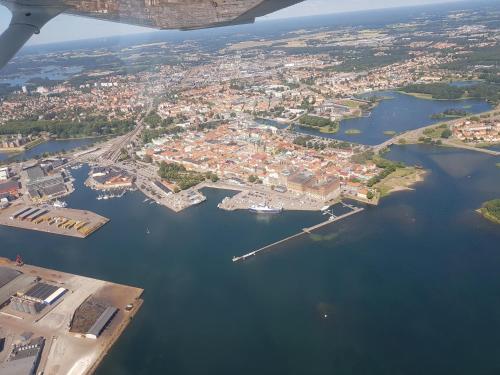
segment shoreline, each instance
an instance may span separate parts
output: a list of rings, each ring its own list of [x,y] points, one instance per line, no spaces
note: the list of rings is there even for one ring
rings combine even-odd
[[[474,210],[479,214],[485,219],[492,223],[500,225],[500,219],[498,219],[487,212],[483,212],[485,211],[481,208]]]
[[[37,139],[32,141],[24,145],[19,147],[7,148],[1,148],[0,146],[0,153],[11,154],[17,154],[28,151],[36,147],[37,146],[47,142],[48,140],[43,138],[39,138]]]
[[[446,121],[442,121],[403,132],[396,135],[384,142],[377,145],[369,146],[376,152],[380,152],[384,149],[393,145],[397,145],[401,146],[413,144],[421,145],[430,143],[419,141],[419,137],[424,136],[424,131],[428,129],[434,129],[444,125],[448,126],[458,119],[450,119]],[[485,153],[494,156],[500,156],[500,151],[492,150],[486,147],[494,147],[500,144],[498,143],[491,144],[469,145],[455,138],[451,137],[449,138],[438,138],[441,142],[441,144],[432,143],[433,145],[441,147],[451,147]],[[470,116],[480,116],[493,114],[500,110],[500,106],[496,106],[486,111],[473,114]],[[403,139],[404,143],[400,143]]]
[[[454,99],[450,98],[451,99],[439,98],[435,98],[430,94],[407,92],[400,90],[396,90],[396,92],[406,95],[411,96],[418,99],[436,101],[455,101],[460,102],[458,101],[473,100],[481,100],[486,101],[485,99],[465,96],[466,97],[463,97]]]
[[[91,374],[95,372],[111,349],[117,342],[143,305],[143,297],[144,289],[128,285],[28,264],[19,265],[7,258],[0,258],[0,265],[9,268],[20,271],[24,274],[39,277],[41,281],[60,286],[68,290],[53,307],[46,307],[44,312],[37,316],[31,316],[21,315],[8,307],[4,307],[0,319],[4,330],[10,335],[10,339],[24,331],[32,332],[36,336],[44,337],[46,341],[45,349],[42,349],[37,373],[69,373],[73,371],[80,374]],[[85,302],[88,298],[98,298],[108,305],[116,307],[117,312],[112,318],[107,326],[95,340],[84,337],[79,333],[72,332],[69,326],[62,324],[54,324],[54,319],[62,318],[67,321],[71,321],[73,315]],[[12,317],[19,317],[18,321],[12,322]],[[132,308],[126,309],[130,303]]]

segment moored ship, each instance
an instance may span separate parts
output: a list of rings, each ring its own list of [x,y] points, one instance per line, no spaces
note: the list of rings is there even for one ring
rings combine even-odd
[[[273,207],[271,207],[266,204],[267,205],[252,205],[249,210],[252,212],[259,213],[273,214],[280,213],[284,210],[283,209],[282,207],[277,208]]]

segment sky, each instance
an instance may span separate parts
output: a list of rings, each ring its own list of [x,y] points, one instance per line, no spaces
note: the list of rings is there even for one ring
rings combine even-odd
[[[102,37],[147,32],[152,29],[131,26],[103,21],[70,16],[60,15],[51,21],[44,27],[39,35],[35,35],[27,44],[30,45]],[[454,2],[458,0],[343,0],[305,0],[304,2],[261,18],[261,19],[277,19],[353,11],[394,7]],[[10,20],[10,12],[4,7],[0,5],[0,33],[6,28]]]

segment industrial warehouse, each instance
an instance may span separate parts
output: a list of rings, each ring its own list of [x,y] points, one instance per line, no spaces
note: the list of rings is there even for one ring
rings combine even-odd
[[[28,193],[32,200],[41,201],[63,196],[71,192],[72,188],[71,181],[64,170],[56,172],[53,170],[59,167],[66,161],[54,160],[49,160],[42,163],[27,167],[22,171],[21,176],[26,192]]]
[[[83,373],[90,373],[99,363],[130,322],[142,304],[142,289],[131,287],[27,265],[19,255],[14,262],[0,257],[0,375],[31,375],[45,373],[69,373],[76,363]]]
[[[53,206],[46,205],[38,206],[28,206],[22,205],[16,205],[0,210],[0,225],[4,225],[14,227],[51,233],[75,237],[84,238],[90,235],[107,223],[108,219],[89,211],[77,210],[66,208],[57,208]]]
[[[44,283],[38,283],[26,292],[24,293],[19,293],[11,298],[10,306],[17,311],[32,314],[36,314],[43,310],[47,306],[51,305],[59,299],[67,290],[63,288]]]
[[[37,277],[25,274],[20,271],[0,266],[0,309],[7,306],[14,311],[34,315],[40,313],[45,307],[54,305],[68,290],[58,286],[43,282]],[[20,266],[23,262],[20,258],[16,261]]]
[[[43,337],[39,337],[24,344],[15,344],[8,358],[4,363],[0,363],[0,373],[3,375],[28,375],[35,374],[40,361],[41,355],[45,344],[45,340]]]
[[[76,333],[92,339],[97,339],[114,317],[118,310],[116,307],[110,306],[90,296],[86,301],[79,306],[74,315],[70,327],[70,332]]]

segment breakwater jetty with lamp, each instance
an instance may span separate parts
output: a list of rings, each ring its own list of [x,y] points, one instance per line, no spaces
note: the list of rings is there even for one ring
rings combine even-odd
[[[330,210],[323,210],[324,214],[329,216],[328,220],[322,222],[313,226],[301,229],[302,231],[290,236],[243,255],[233,257],[232,261],[236,263],[237,262],[241,262],[253,257],[264,253],[265,252],[270,251],[278,245],[282,244],[295,238],[297,238],[306,234],[310,234],[315,231],[326,226],[334,223],[358,213],[362,212],[364,208],[355,206],[341,202],[342,206],[351,210],[341,215],[336,215]]]

